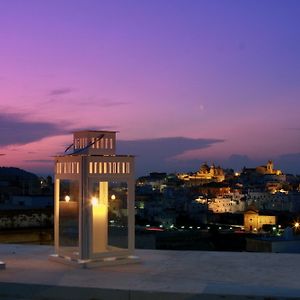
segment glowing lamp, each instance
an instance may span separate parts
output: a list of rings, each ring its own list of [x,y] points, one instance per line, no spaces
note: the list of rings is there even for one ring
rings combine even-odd
[[[64,154],[55,157],[55,209],[54,213],[55,253],[50,259],[61,262],[66,262],[84,267],[90,267],[109,264],[138,262],[137,258],[134,254],[134,218],[135,214],[134,203],[135,190],[134,165],[134,157],[129,155],[116,155],[116,132],[110,131],[79,131],[74,133],[72,145],[67,148]],[[114,222],[110,222],[110,216],[117,216]]]
[[[92,197],[91,200],[92,205],[95,206],[99,204],[99,202],[98,198],[94,197]]]

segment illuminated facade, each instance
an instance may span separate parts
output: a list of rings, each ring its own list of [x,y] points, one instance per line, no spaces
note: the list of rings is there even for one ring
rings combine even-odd
[[[242,173],[247,174],[252,174],[254,173],[262,175],[266,175],[281,176],[283,175],[281,170],[278,170],[274,169],[274,164],[272,160],[269,160],[266,165],[255,167],[257,168],[244,168],[242,172]],[[284,175],[282,179],[285,179]]]
[[[244,216],[244,227],[246,231],[256,232],[262,229],[263,225],[276,225],[276,217],[274,216],[263,215],[259,215],[259,212],[254,205],[250,205],[248,209],[245,211]]]
[[[205,182],[210,181],[221,182],[225,180],[225,175],[224,171],[221,167],[217,167],[213,164],[209,167],[205,162],[196,173],[188,174],[180,174],[179,173],[178,178],[186,181],[203,181]]]
[[[274,164],[272,160],[269,160],[267,164],[264,166],[262,166],[256,167],[256,171],[261,174],[266,175],[281,175],[282,173],[282,171],[280,170],[275,170],[274,168]]]
[[[242,196],[243,195],[237,194],[238,195],[233,194],[229,194],[222,197],[222,196],[217,197],[212,199],[208,202],[208,209],[212,211],[214,212],[212,213],[234,213],[243,212],[245,209],[245,201],[241,200]]]
[[[135,193],[134,166],[134,157],[116,155],[116,132],[108,131],[80,131],[74,133],[73,143],[66,151],[71,149],[71,153],[55,157],[55,254],[50,257],[59,261],[79,264],[84,267],[132,262],[137,259],[133,256],[134,246],[134,197]]]

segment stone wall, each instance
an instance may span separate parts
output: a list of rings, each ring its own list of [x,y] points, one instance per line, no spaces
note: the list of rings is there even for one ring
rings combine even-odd
[[[40,227],[46,227],[53,226],[53,209],[45,209],[41,210],[16,210],[0,211],[0,229],[15,229],[19,228]]]

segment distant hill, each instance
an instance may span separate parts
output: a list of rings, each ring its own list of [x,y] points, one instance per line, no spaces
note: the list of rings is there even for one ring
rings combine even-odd
[[[4,180],[8,181],[13,180],[17,178],[19,178],[26,181],[30,181],[34,180],[34,181],[39,179],[37,175],[34,174],[18,168],[12,167],[0,167],[0,180]]]

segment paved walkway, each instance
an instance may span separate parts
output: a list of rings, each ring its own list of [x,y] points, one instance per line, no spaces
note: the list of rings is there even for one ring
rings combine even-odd
[[[0,270],[0,299],[4,299],[4,291],[7,286],[6,292],[10,294],[14,286],[24,287],[23,297],[26,298],[26,286],[48,286],[60,288],[75,287],[79,288],[117,291],[138,292],[156,293],[167,297],[155,299],[167,299],[168,293],[175,293],[181,299],[200,299],[198,298],[188,298],[182,295],[202,295],[202,299],[213,299],[209,296],[216,295],[232,299],[241,299],[248,296],[256,297],[255,299],[265,299],[263,297],[274,297],[271,299],[300,298],[300,254],[252,253],[240,252],[172,251],[144,250],[137,250],[136,253],[141,259],[143,263],[130,265],[122,265],[110,267],[102,267],[94,269],[79,269],[47,260],[49,254],[53,254],[53,247],[48,246],[16,245],[1,244],[0,249],[0,260],[6,261],[6,270]],[[23,296],[15,294],[15,298]],[[128,295],[127,299],[135,299]],[[63,297],[59,298],[57,293],[57,299],[65,299]],[[123,299],[119,298],[108,297],[112,299]],[[169,299],[175,299],[174,295]],[[144,300],[149,298],[143,296]]]

